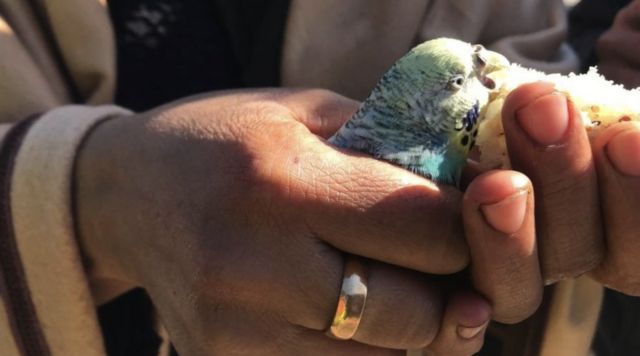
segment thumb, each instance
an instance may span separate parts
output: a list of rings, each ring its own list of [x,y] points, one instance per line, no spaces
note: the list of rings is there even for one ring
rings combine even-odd
[[[332,136],[357,110],[361,103],[327,90],[315,89],[309,90],[301,90],[284,93],[279,99],[280,103],[286,106],[292,113],[295,119],[304,124],[313,133],[324,138]]]

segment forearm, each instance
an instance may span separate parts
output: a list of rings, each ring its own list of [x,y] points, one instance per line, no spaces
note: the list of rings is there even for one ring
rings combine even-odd
[[[112,163],[109,155],[117,144],[118,136],[122,136],[120,120],[129,120],[125,117],[120,117],[97,125],[86,138],[78,152],[74,170],[74,200],[77,235],[77,239],[80,246],[94,299],[98,305],[105,303],[133,288],[135,284],[124,270],[123,265],[127,262],[123,252],[119,250],[115,242],[123,226],[123,222],[109,223],[107,218],[126,208],[109,202],[118,202],[117,182],[118,174],[105,166]]]

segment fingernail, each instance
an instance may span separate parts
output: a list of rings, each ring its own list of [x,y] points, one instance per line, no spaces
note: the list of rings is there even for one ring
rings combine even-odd
[[[479,326],[473,327],[463,326],[461,325],[457,326],[457,332],[460,337],[464,339],[471,339],[475,337],[485,330],[489,323],[488,319],[487,321]]]
[[[507,234],[512,234],[519,230],[523,223],[525,218],[527,197],[528,193],[526,190],[522,190],[496,203],[490,204],[484,204],[480,206],[483,214],[488,223],[495,229]]]
[[[568,127],[568,120],[567,101],[565,96],[559,93],[555,92],[538,98],[528,105],[516,112],[516,116],[519,123],[523,129],[534,141],[543,146],[548,146],[560,143],[562,140]]]
[[[640,131],[633,130],[620,133],[613,137],[607,144],[605,152],[614,167],[622,174],[633,176],[640,176]]]

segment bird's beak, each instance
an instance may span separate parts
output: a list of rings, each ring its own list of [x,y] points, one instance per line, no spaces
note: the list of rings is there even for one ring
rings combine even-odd
[[[495,78],[492,78],[491,74],[507,69],[510,65],[509,61],[499,53],[487,50],[480,45],[474,45],[474,55],[475,69],[478,77],[482,84],[489,89],[495,89],[496,85]]]

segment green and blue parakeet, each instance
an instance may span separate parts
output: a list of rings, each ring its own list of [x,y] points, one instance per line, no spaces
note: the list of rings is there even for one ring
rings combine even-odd
[[[387,71],[369,96],[354,115],[329,141],[336,146],[366,152],[377,158],[391,162],[440,183],[458,186],[463,168],[477,133],[477,126],[480,112],[488,102],[490,90],[496,85],[487,75],[508,66],[509,62],[500,54],[487,50],[483,47],[452,39],[441,38],[428,41],[414,48]]]

